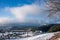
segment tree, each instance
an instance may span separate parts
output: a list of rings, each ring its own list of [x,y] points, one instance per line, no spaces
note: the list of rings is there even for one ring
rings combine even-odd
[[[49,17],[54,15],[55,14],[60,11],[60,0],[47,0],[46,4],[47,4],[50,9],[46,11],[49,11],[49,16],[48,14]]]
[[[49,32],[53,32],[60,31],[60,24],[58,24],[53,26],[47,31]]]

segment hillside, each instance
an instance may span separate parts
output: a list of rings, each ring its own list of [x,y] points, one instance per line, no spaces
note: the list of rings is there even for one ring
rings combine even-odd
[[[53,26],[47,31],[50,32],[55,32],[60,31],[60,24],[57,24]]]

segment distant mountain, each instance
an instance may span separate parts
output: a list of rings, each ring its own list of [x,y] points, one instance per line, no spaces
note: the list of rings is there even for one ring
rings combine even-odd
[[[40,30],[44,32],[47,32],[51,27],[55,25],[56,24],[48,24],[50,25],[46,25],[38,26],[24,26],[20,27],[18,26],[14,26],[9,30],[15,30],[26,29],[24,28],[29,29],[29,27],[32,31],[36,30]]]
[[[7,23],[9,24],[0,25],[0,29],[5,29],[16,28],[29,28],[36,27],[40,26],[40,24],[36,24],[30,23]]]
[[[56,26],[60,25],[60,24],[51,24],[43,25],[30,23],[11,23],[9,24],[5,24],[7,25],[0,26],[0,29],[6,30],[4,29],[9,30],[18,30],[28,28],[26,29],[31,28],[33,30],[40,30],[44,32],[48,32],[46,31],[56,28],[52,26],[58,25]],[[52,27],[53,27],[53,28],[52,29]]]

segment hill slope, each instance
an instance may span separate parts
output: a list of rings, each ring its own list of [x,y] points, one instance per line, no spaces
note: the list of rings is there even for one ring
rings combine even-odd
[[[60,31],[60,24],[57,24],[53,26],[47,31],[49,32],[53,32]]]

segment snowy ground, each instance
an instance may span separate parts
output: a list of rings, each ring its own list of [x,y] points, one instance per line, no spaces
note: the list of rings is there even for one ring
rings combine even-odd
[[[16,39],[10,39],[11,40],[47,40],[53,36],[54,36],[54,33],[45,33],[47,34],[42,34],[30,37],[25,38],[21,38],[19,39],[20,38]],[[6,39],[6,40],[10,40],[8,39]]]

